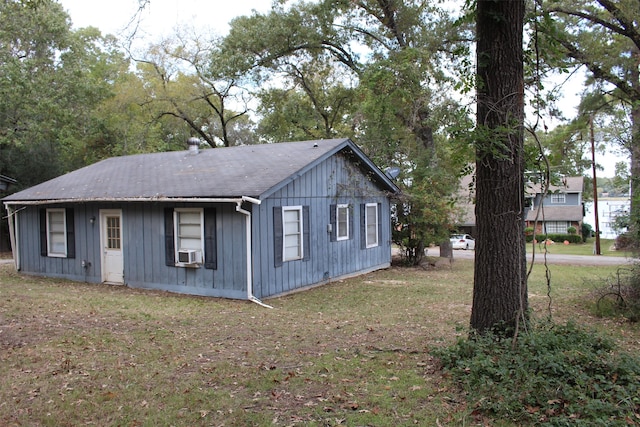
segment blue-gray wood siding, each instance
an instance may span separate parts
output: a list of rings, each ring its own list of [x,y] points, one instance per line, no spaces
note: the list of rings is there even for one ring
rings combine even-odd
[[[21,271],[33,274],[80,281],[98,282],[99,278],[95,280],[93,272],[94,265],[90,268],[82,268],[82,260],[98,258],[99,252],[99,233],[93,234],[91,230],[99,225],[92,226],[88,219],[92,216],[90,208],[86,205],[79,205],[72,208],[68,206],[57,205],[44,207],[30,206],[20,210],[17,214],[17,237],[20,250],[19,256],[21,265]],[[40,244],[40,211],[47,208],[62,208],[73,209],[74,222],[75,258],[49,257],[41,255]]]
[[[174,267],[165,265],[164,222],[164,208],[170,205],[155,203],[97,204],[81,204],[56,206],[74,210],[76,254],[74,259],[41,256],[37,244],[39,240],[39,207],[29,206],[18,213],[18,234],[22,272],[93,283],[98,283],[102,281],[99,213],[101,209],[120,209],[122,213],[122,244],[124,267],[124,281],[128,286],[200,295],[236,298],[246,298],[246,236],[244,215],[235,212],[235,204],[208,204],[197,207],[216,207],[216,230],[218,269]],[[169,207],[196,207],[191,205],[180,204]],[[82,261],[92,264],[88,269],[82,266]],[[89,220],[96,217],[94,224]]]
[[[118,209],[122,211],[122,238],[124,281],[128,286],[200,295],[243,299],[247,297],[247,267],[245,215],[236,211],[234,203],[188,204],[170,204],[157,202],[131,202],[127,203],[86,203],[55,206],[74,210],[76,254],[74,259],[41,256],[39,246],[39,206],[27,206],[18,213],[18,237],[22,272],[94,283],[101,283],[100,209]],[[338,153],[299,176],[292,177],[289,183],[264,199],[260,205],[244,204],[252,213],[252,267],[253,295],[263,298],[329,281],[336,278],[387,267],[391,260],[390,200],[352,160]],[[163,210],[167,208],[183,207],[216,208],[217,269],[167,266],[165,260],[165,215]],[[287,261],[276,267],[274,248],[274,207],[303,206],[308,213],[309,236],[305,244],[306,255],[304,260]],[[372,248],[362,248],[362,204],[375,203],[379,205],[379,245]],[[350,239],[337,241],[331,238],[329,226],[333,228],[331,206],[348,203],[351,217]],[[82,261],[92,265],[83,269]]]
[[[336,155],[313,168],[264,200],[261,205],[253,207],[253,289],[255,297],[262,298],[329,281],[334,278],[386,267],[391,263],[391,235],[389,198],[362,173],[360,169],[342,155]],[[281,206],[309,206],[310,237],[309,260],[284,261],[280,267],[273,264],[275,258],[273,208]],[[376,203],[380,205],[380,226],[379,246],[367,249],[361,249],[360,211],[362,203]],[[331,222],[331,205],[348,204],[352,217],[351,240],[332,241],[328,226]]]
[[[565,203],[552,203],[552,194],[547,194],[544,200],[544,206],[578,206],[582,204],[582,200],[581,193],[565,193]],[[541,194],[536,194],[534,204],[536,207],[540,204],[540,200],[542,199]]]

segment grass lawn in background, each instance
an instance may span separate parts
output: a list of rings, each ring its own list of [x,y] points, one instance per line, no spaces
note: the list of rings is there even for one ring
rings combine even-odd
[[[113,286],[78,283],[18,275],[10,265],[0,265],[0,378],[0,425],[85,425],[296,426],[371,425],[382,426],[445,425],[511,425],[505,421],[485,419],[476,414],[456,385],[443,374],[430,351],[451,344],[467,333],[472,297],[473,261],[457,260],[448,268],[433,270],[395,267],[266,301],[273,310],[249,302],[180,295]],[[612,336],[626,351],[640,352],[639,326],[614,319],[600,319],[590,315],[589,298],[595,279],[615,273],[615,267],[565,266],[550,265],[548,273],[543,266],[535,266],[529,283],[530,303],[535,317],[553,316],[559,323],[570,319]],[[547,274],[552,278],[550,290],[546,283]]]
[[[594,255],[595,251],[595,239],[591,238],[585,243],[577,244],[565,244],[556,242],[556,243],[546,246],[547,251],[552,254],[581,255]],[[614,250],[614,239],[601,239],[601,255],[608,256],[629,257],[634,255],[628,251],[618,251]],[[535,245],[535,252],[538,254],[545,250],[544,246],[540,244],[527,243],[527,252],[531,253]]]

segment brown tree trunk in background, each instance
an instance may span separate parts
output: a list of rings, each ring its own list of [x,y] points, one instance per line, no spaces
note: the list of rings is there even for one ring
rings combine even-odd
[[[630,192],[630,230],[636,241],[636,248],[640,247],[640,104],[636,103],[632,108],[631,113],[631,125],[632,133],[630,145],[630,173],[631,177]],[[637,90],[640,94],[640,78],[637,67],[632,73],[633,78],[631,83]]]
[[[451,241],[448,239],[442,242],[441,242],[439,246],[440,250],[440,257],[445,257],[451,259],[453,258],[453,251]]]
[[[481,333],[494,328],[510,336],[527,309],[526,266],[524,226],[524,165],[523,142],[524,92],[523,57],[523,25],[525,5],[524,0],[501,1],[478,0],[476,13],[477,49],[477,121],[478,133],[476,139],[476,222],[477,226],[473,302],[470,327]]]

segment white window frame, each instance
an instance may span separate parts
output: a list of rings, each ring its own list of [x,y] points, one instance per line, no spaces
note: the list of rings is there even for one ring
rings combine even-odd
[[[349,229],[350,211],[348,204],[338,204],[336,207],[336,240],[338,241],[349,240],[351,230]],[[340,212],[345,212],[345,216],[344,221],[341,221]]]
[[[302,206],[287,206],[282,208],[282,223],[283,237],[282,258],[284,262],[303,259],[304,255],[303,234],[303,211]],[[297,212],[297,221],[291,221],[287,219],[287,214],[293,212]],[[297,230],[293,230],[291,227],[287,227],[288,224],[291,225],[297,222]],[[291,256],[291,252],[286,249],[297,248],[296,254]],[[297,244],[293,244],[291,243],[297,240]]]
[[[565,204],[566,202],[566,194],[564,193],[552,193],[551,196],[551,203],[554,204]]]
[[[50,257],[67,257],[68,249],[66,220],[66,209],[62,208],[51,208],[46,210],[46,222],[47,244],[47,255]],[[51,222],[51,214],[62,214],[62,231],[53,228]],[[63,251],[56,251],[52,248],[55,240],[53,237],[55,235],[61,235],[64,242],[64,247]]]
[[[378,214],[378,203],[366,203],[365,206],[365,236],[366,248],[370,248],[379,246],[378,225],[379,221]],[[369,230],[370,228],[375,229],[375,241],[370,241],[370,235]],[[372,207],[374,208],[375,216],[374,214],[373,222],[371,222],[371,218],[369,216],[369,212]]]
[[[173,223],[174,227],[174,245],[175,251],[174,258],[177,266],[189,265],[187,264],[179,262],[178,252],[182,250],[195,250],[199,251],[199,256],[196,263],[202,263],[204,251],[204,242],[205,238],[204,233],[204,208],[174,208],[174,219]],[[199,225],[200,231],[198,237],[192,236],[182,236],[180,232],[181,228],[181,224],[180,219],[183,214],[199,214]],[[192,239],[191,240],[199,239],[199,245],[189,245],[192,246],[199,246],[197,247],[182,247],[182,241],[182,240]]]
[[[545,234],[568,234],[567,228],[572,224],[568,221],[545,221]]]

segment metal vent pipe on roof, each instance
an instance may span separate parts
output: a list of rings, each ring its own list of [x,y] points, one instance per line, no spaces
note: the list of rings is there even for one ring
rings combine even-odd
[[[200,141],[197,137],[192,137],[187,140],[188,147],[190,154],[191,154],[195,155],[199,153],[199,149]]]

